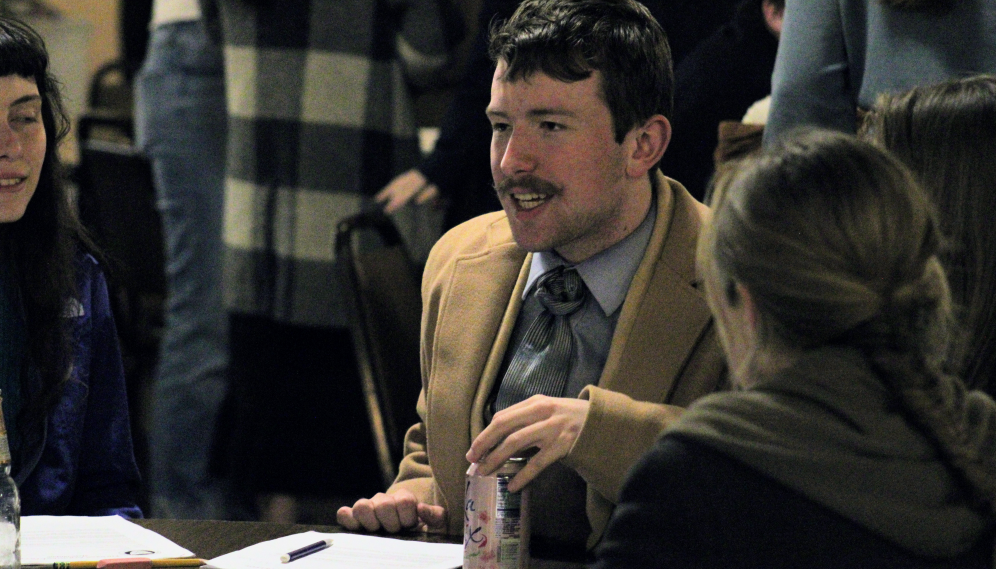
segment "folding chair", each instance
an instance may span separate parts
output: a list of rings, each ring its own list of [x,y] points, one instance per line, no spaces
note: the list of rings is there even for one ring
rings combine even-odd
[[[379,212],[366,212],[343,220],[338,227],[335,245],[338,261],[346,274],[353,313],[351,331],[366,406],[385,488],[393,482],[403,450],[403,439],[408,428],[419,420],[415,408],[421,385],[419,352],[421,307],[420,286],[420,271],[407,254],[398,231],[387,217]]]

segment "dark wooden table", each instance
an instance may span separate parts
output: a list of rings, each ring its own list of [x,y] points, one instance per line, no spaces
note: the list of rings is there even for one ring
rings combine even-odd
[[[156,532],[181,546],[190,550],[198,557],[209,559],[244,548],[257,543],[303,532],[314,531],[325,533],[338,533],[348,531],[340,526],[289,524],[282,523],[198,520],[141,519],[132,521],[136,524]],[[419,533],[396,534],[389,537],[436,543],[462,543],[462,537]]]

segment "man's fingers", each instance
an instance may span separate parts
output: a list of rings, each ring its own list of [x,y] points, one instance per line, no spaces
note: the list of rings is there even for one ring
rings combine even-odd
[[[496,442],[499,440],[492,429],[494,422],[485,429],[473,440],[469,449],[465,456],[466,460],[471,463],[479,462],[491,449],[493,445],[492,440]]]
[[[415,495],[406,490],[401,490],[389,496],[393,499],[395,506],[395,510],[401,529],[413,528],[419,524],[418,508],[419,502]]]
[[[511,436],[484,459],[488,464],[488,468],[481,467],[483,463],[479,463],[479,468],[482,473],[495,471],[509,458],[519,454],[524,450],[537,446],[542,440],[542,429],[535,427],[521,430]],[[557,445],[541,449],[528,459],[525,466],[510,480],[508,489],[512,492],[518,492],[549,466],[564,456],[566,452]],[[510,446],[505,445],[511,441]]]
[[[444,530],[446,518],[445,509],[441,506],[431,505],[422,503],[418,505],[418,517],[425,525],[427,530],[434,531]]]
[[[437,186],[433,184],[428,184],[421,189],[416,195],[415,200],[417,205],[422,205],[435,200],[439,195],[439,191]]]
[[[374,511],[376,518],[382,528],[389,533],[397,533],[402,527],[398,512],[398,505],[392,500],[385,500],[375,504]]]
[[[547,450],[542,450],[528,459],[525,466],[509,481],[508,490],[511,492],[517,492],[522,489],[534,479],[544,470],[561,457],[555,451]]]
[[[379,493],[369,499],[359,499],[352,508],[342,507],[337,512],[337,520],[344,528],[354,531],[362,529],[369,531],[377,531],[381,529],[391,533],[395,533],[404,529],[416,527],[419,523],[419,503],[417,497],[408,490],[400,490],[393,494]]]
[[[498,469],[510,458],[530,448],[538,445],[541,441],[541,425],[529,425],[510,434],[495,447],[478,462],[479,471],[483,475],[488,475]]]
[[[528,427],[537,421],[528,403],[533,399],[530,399],[512,406],[496,414],[489,425],[475,438],[466,456],[468,462],[480,462],[485,455],[493,454],[493,449],[515,432]]]
[[[355,531],[360,529],[360,523],[354,518],[353,509],[347,506],[343,506],[338,509],[337,514],[337,521],[339,525],[351,531]]]
[[[379,530],[381,526],[376,516],[372,499],[360,499],[354,505],[352,509],[353,517],[363,529],[371,532]]]

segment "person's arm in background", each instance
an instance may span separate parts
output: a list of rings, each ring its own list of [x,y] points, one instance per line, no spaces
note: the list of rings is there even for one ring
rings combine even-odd
[[[221,27],[220,12],[217,4],[217,0],[198,0],[201,12],[201,19],[210,40],[217,45],[221,45],[223,41]]]
[[[455,89],[453,97],[443,117],[438,140],[432,153],[425,157],[418,166],[398,176],[376,196],[376,200],[385,203],[385,211],[392,213],[415,199],[417,203],[425,203],[439,196],[451,199],[464,190],[470,179],[490,178],[489,159],[491,128],[484,112],[490,100],[490,88],[494,67],[487,52],[488,33],[492,20],[504,20],[511,16],[518,4],[518,0],[484,0],[478,19],[476,34],[465,69]],[[496,200],[493,209],[499,209]]]
[[[717,146],[719,126],[722,121],[739,121],[754,102],[770,94],[771,80],[778,44],[777,33],[771,25],[777,23],[780,31],[780,11],[773,12],[770,24],[766,15],[766,0],[742,0],[733,19],[702,42],[675,68],[675,101],[672,122],[673,133],[669,146],[660,164],[662,172],[683,184],[696,199],[702,201],[714,168],[713,156]]]
[[[772,97],[771,108],[764,134],[764,143],[767,147],[782,134],[796,126],[811,125],[852,133],[856,130],[857,93],[860,86],[851,84],[851,64],[844,38],[843,23],[837,0],[787,0],[780,43],[772,79]]]

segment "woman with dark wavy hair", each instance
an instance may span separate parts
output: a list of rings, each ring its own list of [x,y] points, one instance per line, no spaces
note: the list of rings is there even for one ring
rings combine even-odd
[[[69,130],[56,82],[48,70],[48,56],[42,39],[24,23],[4,18],[0,20],[0,140],[0,390],[12,457],[12,474],[21,492],[22,514],[123,515],[129,517],[142,516],[135,499],[140,481],[133,453],[121,359],[104,280],[87,239],[69,203],[57,148]]]
[[[996,0],[787,0],[780,42],[772,79],[772,102],[764,133],[764,143],[768,146],[779,136],[796,126],[807,125],[853,133],[857,131],[859,110],[869,110],[880,93],[900,91],[953,78],[996,72]]]
[[[660,568],[992,568],[996,519],[996,402],[982,391],[968,391],[960,379],[943,373],[952,323],[950,291],[940,260],[941,236],[932,203],[906,166],[885,151],[843,133],[813,132],[792,137],[717,180],[714,216],[699,242],[698,267],[736,390],[707,396],[694,403],[631,472],[598,553],[597,569],[623,567]]]
[[[863,124],[862,136],[890,151],[911,168],[941,210],[941,228],[948,241],[941,257],[947,271],[957,312],[962,323],[961,336],[953,345],[949,359],[950,370],[964,379],[967,384],[996,396],[996,228],[992,216],[996,206],[996,75],[982,75],[914,88],[908,92],[882,95]]]

